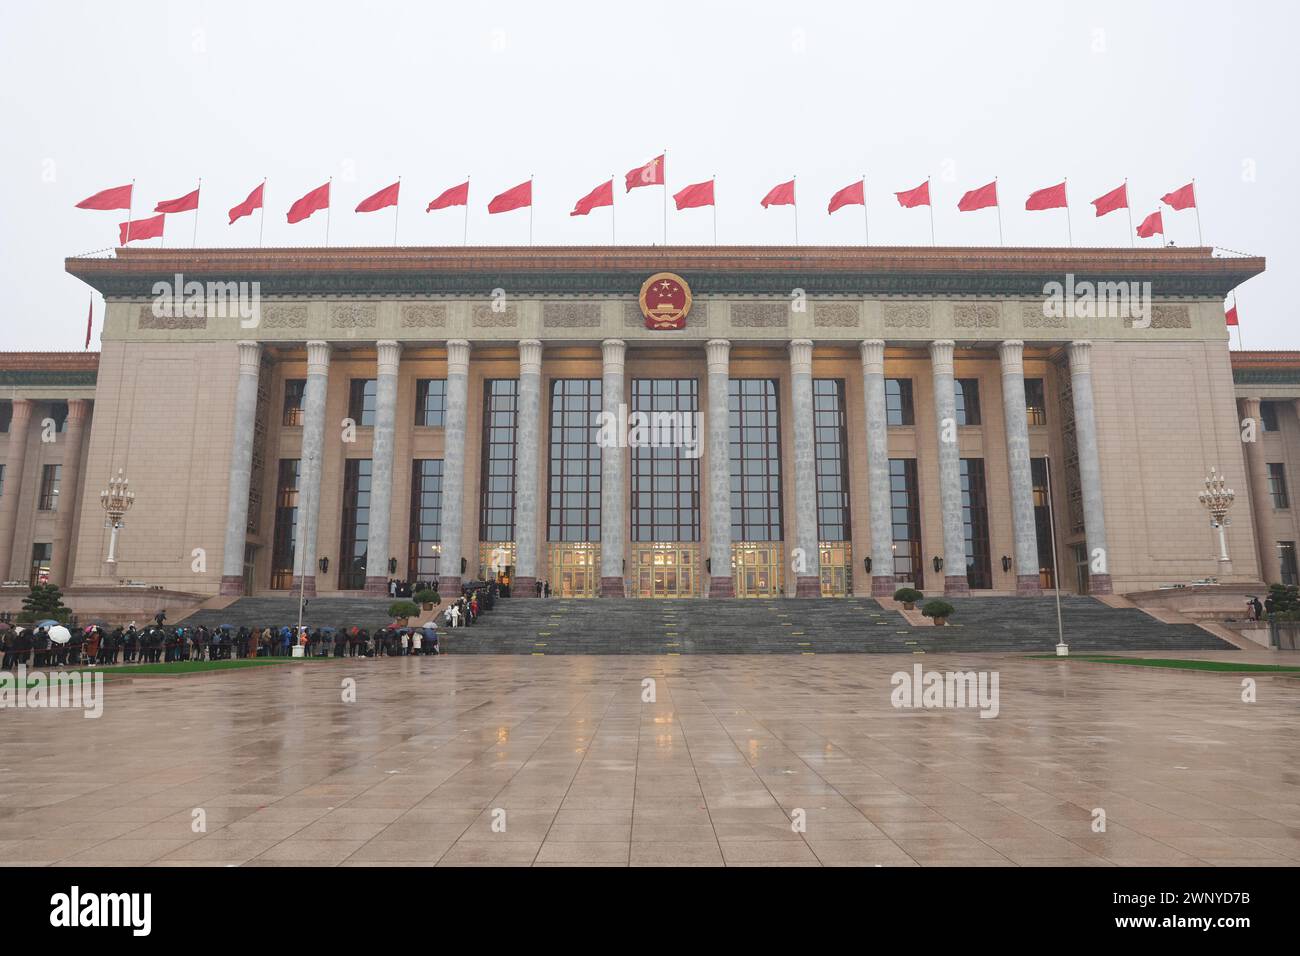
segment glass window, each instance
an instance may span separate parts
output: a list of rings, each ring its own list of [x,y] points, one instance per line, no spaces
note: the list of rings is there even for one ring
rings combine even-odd
[[[38,508],[43,511],[52,511],[57,510],[60,491],[61,473],[61,465],[47,465],[43,465],[42,472]]]
[[[1283,463],[1267,463],[1268,482],[1273,508],[1281,510],[1289,508],[1289,500]]]
[[[12,420],[13,405],[10,400],[0,401],[0,433],[5,433],[9,432]]]
[[[52,555],[52,543],[34,543],[32,551],[32,558],[29,576],[29,585],[33,586],[50,584],[50,578]]]
[[[443,464],[442,459],[417,459],[412,462],[409,547],[408,554],[408,580],[414,582],[436,582],[440,572],[441,517]]]
[[[977,426],[981,424],[979,385],[978,379],[956,379],[954,384],[956,415],[956,421],[959,426]]]
[[[517,379],[497,379],[484,382],[484,414],[480,508],[480,542],[508,542],[514,540],[517,401],[518,385]]]
[[[696,379],[637,379],[632,382],[632,413],[673,413],[681,424],[690,421],[696,443],[693,450],[685,444],[649,445],[639,444],[631,449],[632,478],[631,487],[631,534],[634,542],[695,542],[700,540],[700,457],[703,435],[699,433],[698,383]]]
[[[370,427],[374,426],[376,405],[377,383],[376,379],[353,379],[350,383],[349,406],[348,416],[359,426]]]
[[[1300,576],[1297,572],[1296,548],[1294,541],[1278,541],[1277,545],[1280,562],[1281,583],[1285,585],[1295,585],[1300,584]]]
[[[68,406],[67,402],[52,402],[49,407],[49,417],[53,419],[55,423],[57,432],[62,433],[66,431],[68,414]]]
[[[992,587],[992,579],[990,561],[987,505],[983,459],[960,459],[963,516],[968,587],[972,589],[988,589]]]
[[[841,542],[851,540],[846,417],[844,381],[836,379],[814,379],[813,386],[815,448],[819,542]]]
[[[914,426],[912,383],[911,379],[885,379],[887,424],[891,426]]]
[[[303,409],[306,381],[305,379],[287,379],[284,383],[284,397],[282,423],[285,426],[299,426],[303,424],[304,414]]]
[[[730,379],[729,384],[729,424],[731,475],[731,533],[733,542],[782,541],[779,412],[776,381],[769,379]]]
[[[1046,414],[1044,380],[1040,378],[1025,378],[1024,382],[1028,425],[1046,425]]]
[[[372,472],[372,461],[368,459],[347,459],[345,463],[341,540],[338,570],[338,589],[343,590],[364,590],[367,573],[369,512]],[[386,557],[376,556],[382,567],[381,574],[387,574]]]
[[[1055,588],[1054,552],[1051,534],[1053,517],[1049,511],[1051,504],[1048,487],[1049,472],[1047,458],[1031,458],[1031,467],[1037,548],[1038,555],[1040,587],[1044,589]]]
[[[0,497],[3,497],[4,489],[5,465],[6,464],[0,463]]]
[[[416,407],[415,426],[420,427],[444,427],[445,421],[446,393],[446,379],[418,379],[416,385]]]
[[[554,379],[551,384],[550,457],[548,499],[548,541],[595,542],[600,541],[601,503],[601,449],[598,443],[602,402],[602,383],[600,379]]]
[[[285,590],[292,588],[298,512],[298,486],[300,474],[300,459],[280,459],[278,468],[272,552],[270,589]]]
[[[1260,412],[1262,425],[1264,432],[1275,432],[1279,430],[1277,410],[1277,403],[1270,401],[1262,401],[1260,404]]]
[[[894,549],[894,572],[899,581],[911,581],[918,590],[924,588],[924,574],[921,547],[919,498],[916,459],[890,459],[891,513],[892,533]]]

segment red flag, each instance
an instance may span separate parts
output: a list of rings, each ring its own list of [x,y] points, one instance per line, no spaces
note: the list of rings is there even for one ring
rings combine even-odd
[[[163,235],[164,228],[165,214],[160,214],[150,218],[119,223],[119,244],[124,247],[128,242],[159,237]]]
[[[973,211],[984,208],[998,206],[996,179],[994,181],[984,186],[969,191],[963,195],[957,207],[961,211]]]
[[[287,214],[287,220],[290,225],[307,219],[317,211],[321,209],[328,209],[330,201],[330,183],[329,182],[310,191],[293,204]]]
[[[864,183],[860,180],[838,191],[831,197],[828,207],[828,214],[832,213],[846,205],[865,205],[864,188]]]
[[[1055,186],[1044,188],[1031,193],[1026,202],[1025,209],[1033,211],[1067,207],[1066,190],[1066,183],[1064,182]]]
[[[489,215],[532,206],[532,181],[531,179],[500,194],[492,199],[488,206]]]
[[[199,201],[199,188],[181,197],[173,200],[159,202],[153,211],[157,213],[163,213],[174,214],[198,209]]]
[[[660,185],[665,184],[665,155],[660,155],[643,166],[633,169],[626,174],[626,191],[643,186]]]
[[[251,214],[253,210],[263,208],[263,197],[265,182],[255,188],[244,201],[229,210],[229,224],[233,224],[237,220]]]
[[[895,193],[900,205],[905,208],[911,208],[919,206],[927,206],[931,205],[929,189],[929,179],[919,186],[911,190]]]
[[[397,205],[400,185],[400,180],[363,200],[354,210],[359,213],[376,211],[383,208]]]
[[[88,349],[92,335],[93,313],[93,294],[90,299],[88,313],[86,335],[84,349]]]
[[[1164,232],[1161,212],[1158,210],[1144,219],[1141,224],[1137,227],[1137,235],[1143,238],[1147,238],[1157,233],[1164,235]]]
[[[1161,201],[1172,207],[1176,211],[1196,206],[1194,187],[1194,181],[1161,197]]]
[[[795,179],[786,182],[773,187],[761,201],[761,205],[766,208],[772,205],[795,205]]]
[[[76,208],[96,210],[130,209],[132,200],[133,184],[107,189],[93,195],[76,204]]]
[[[1239,326],[1239,320],[1238,316],[1237,305],[1235,304],[1225,313],[1226,323],[1227,326]]]
[[[613,180],[611,179],[598,186],[577,202],[570,214],[572,216],[587,215],[595,208],[607,206],[613,206]]]
[[[710,180],[687,186],[673,196],[677,210],[714,205],[714,181]]]
[[[430,202],[426,208],[426,212],[455,206],[466,206],[468,199],[469,183],[468,180],[463,184],[449,188],[436,198]]]
[[[1096,211],[1096,216],[1100,217],[1110,212],[1123,208],[1129,208],[1126,182],[1115,189],[1092,201]]]

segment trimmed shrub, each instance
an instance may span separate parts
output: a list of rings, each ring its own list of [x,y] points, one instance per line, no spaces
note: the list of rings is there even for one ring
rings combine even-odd
[[[921,612],[923,616],[934,618],[947,618],[954,612],[954,608],[949,602],[939,599],[933,599],[926,602],[922,607]]]
[[[420,609],[418,605],[410,601],[398,601],[390,605],[388,609],[389,616],[395,619],[408,619],[419,615]]]
[[[415,593],[414,600],[420,604],[437,604],[440,600],[438,592],[431,589],[424,589]]]
[[[914,603],[924,598],[923,592],[914,588],[906,587],[901,587],[894,592],[893,600],[906,603]]]

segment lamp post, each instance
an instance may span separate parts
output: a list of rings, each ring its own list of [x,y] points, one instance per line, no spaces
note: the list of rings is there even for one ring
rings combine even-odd
[[[124,517],[134,504],[135,493],[128,489],[129,481],[124,477],[123,470],[119,468],[117,475],[110,479],[107,488],[100,492],[100,503],[106,514],[106,526],[112,529],[106,563],[110,565],[116,565],[116,547],[119,531],[124,525]]]
[[[1204,482],[1205,490],[1198,494],[1198,499],[1210,514],[1212,527],[1218,530],[1220,553],[1218,557],[1219,570],[1221,574],[1231,573],[1231,564],[1227,548],[1225,527],[1231,522],[1227,515],[1235,499],[1235,492],[1226,486],[1226,478],[1213,467]]]

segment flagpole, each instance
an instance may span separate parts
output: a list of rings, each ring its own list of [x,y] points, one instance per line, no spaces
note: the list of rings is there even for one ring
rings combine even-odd
[[[865,173],[862,177],[863,191],[864,223],[864,244],[869,246],[869,224],[866,199],[865,180]]]
[[[1192,190],[1193,202],[1196,213],[1198,232],[1198,246],[1203,246],[1203,238],[1201,228],[1201,221],[1199,211],[1199,201],[1196,194],[1195,185],[1195,177],[1192,180]]]
[[[464,205],[463,242],[463,246],[467,246],[468,209],[469,205],[468,201],[470,176],[467,173],[466,192],[466,201]]]
[[[713,214],[713,242],[716,247],[717,244],[717,219],[716,212],[717,208],[716,199],[716,173],[711,178],[713,185],[713,204],[712,208]]]
[[[1126,209],[1128,217],[1130,233],[1130,246],[1136,248],[1136,236],[1132,219],[1131,204],[1128,187],[1127,177],[1124,182]]]
[[[398,196],[397,200],[394,204],[395,213],[394,214],[394,234],[393,245],[397,246],[398,226],[398,222],[400,210],[400,187],[401,177],[399,174],[398,183]]]
[[[259,221],[259,248],[261,248],[263,243],[263,237],[265,210],[265,186],[267,182],[267,178],[265,176],[262,186],[262,191]]]
[[[135,179],[133,178],[130,198],[128,202],[128,215],[126,231],[126,236],[123,247],[130,243],[131,228],[133,212],[133,204]]]
[[[325,238],[325,246],[328,247],[329,243],[329,236],[332,208],[332,175],[328,181],[331,195],[329,204],[327,204],[327,222]]]
[[[611,201],[610,205],[611,211],[611,246],[616,245],[616,221],[614,195],[615,191],[613,187],[614,179],[614,175],[611,173]]]
[[[1072,239],[1072,224],[1069,204],[1068,203],[1068,177],[1063,180],[1063,190],[1066,204],[1065,206],[1067,217],[1067,237],[1070,248],[1073,244]]]
[[[997,195],[997,185],[998,177],[995,176],[995,195],[999,233],[999,242],[1000,246],[1005,246],[1003,232],[1001,210],[1000,199]]]
[[[666,158],[667,148],[665,147],[663,153],[663,167],[661,172],[663,191],[663,245],[667,245],[668,205],[668,197],[666,175]]]
[[[529,246],[531,247],[533,243],[533,230],[534,206],[532,186],[534,175],[530,174],[529,229]]]
[[[192,246],[197,247],[197,226],[199,210],[199,202],[201,198],[201,177],[199,177],[196,192],[200,193],[200,196],[196,197],[196,206],[194,212],[194,218]]]
[[[1243,344],[1239,310],[1237,316],[1238,342],[1238,349],[1240,352],[1244,348]],[[1238,310],[1238,304],[1235,289],[1232,291],[1233,297],[1233,306],[1234,310]]]
[[[933,201],[932,192],[930,188],[931,183],[931,179],[928,175],[927,180],[927,193],[928,203],[932,240],[932,247],[936,245],[934,228],[933,209]]]
[[[797,185],[796,183],[797,176],[792,176],[792,203],[794,214],[794,242],[795,246],[799,246],[798,229]]]

